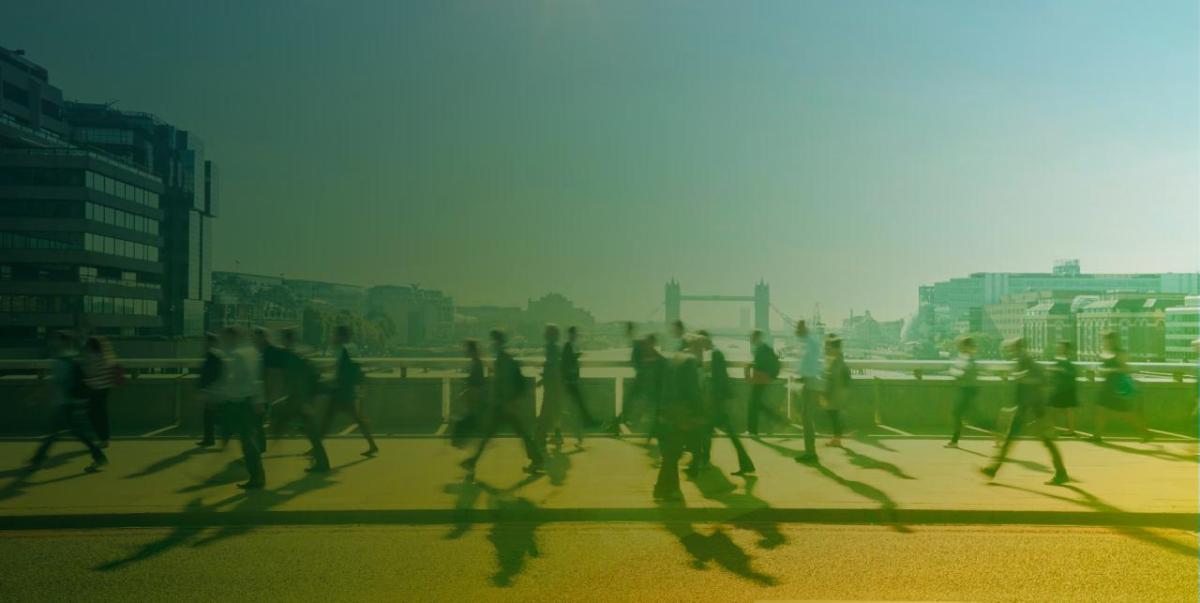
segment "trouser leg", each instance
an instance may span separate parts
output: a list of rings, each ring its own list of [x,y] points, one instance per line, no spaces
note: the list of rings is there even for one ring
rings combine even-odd
[[[535,464],[539,465],[544,462],[544,458],[541,446],[538,445],[533,436],[525,425],[515,413],[506,413],[508,421],[521,439],[524,446],[527,457]]]
[[[90,436],[88,428],[83,425],[73,414],[68,417],[67,426],[72,436],[83,444],[90,454],[94,461],[99,461],[105,459],[104,453]]]
[[[759,424],[763,397],[765,394],[765,386],[761,384],[752,384],[750,388],[750,394],[747,407],[747,428],[749,433],[756,435],[759,433],[760,423]]]
[[[89,396],[87,408],[89,418],[93,431],[98,439],[103,442],[107,442],[110,438],[110,426],[108,408],[109,389],[95,391]]]
[[[1043,437],[1042,441],[1051,456],[1052,464],[1055,470],[1055,476],[1064,476],[1068,474],[1060,451],[1053,439],[1048,437]]]
[[[50,417],[47,434],[41,441],[32,458],[34,464],[41,463],[47,458],[49,451],[64,429],[70,420],[70,409],[65,406],[55,409]]]
[[[1019,405],[1012,418],[1012,421],[1006,434],[1000,446],[997,450],[991,467],[998,469],[1006,459],[1009,451],[1012,445],[1019,434],[1025,419],[1026,412],[1024,407]]]
[[[832,429],[834,438],[840,438],[842,435],[842,427],[840,411],[835,409],[831,409],[826,411],[830,419]]]
[[[728,415],[729,414],[719,411],[716,417],[716,424],[719,429],[726,434],[735,451],[739,467],[739,471],[744,472],[753,472],[755,467],[740,438],[734,430]]]
[[[656,497],[668,497],[675,496],[680,493],[678,465],[682,451],[682,436],[673,428],[661,429],[658,437],[661,455],[661,463],[654,491]]]
[[[957,443],[960,439],[963,428],[964,415],[966,411],[969,402],[965,393],[961,391],[959,396],[955,401],[953,408],[952,415],[953,429],[950,442]]]
[[[361,433],[371,449],[376,449],[377,445],[374,439],[367,419],[361,408],[360,402],[356,401],[351,407],[353,417]]]
[[[203,407],[202,416],[203,432],[202,441],[206,443],[214,443],[218,411],[216,405],[206,402]]]
[[[319,469],[328,469],[330,465],[327,453],[323,441],[323,434],[318,417],[314,414],[304,415],[304,428],[312,450],[313,467]]]
[[[241,445],[246,468],[249,474],[249,481],[254,484],[263,484],[265,480],[265,475],[262,463],[261,450],[258,445],[261,425],[261,417],[253,408],[250,400],[236,402],[231,405]]]
[[[803,431],[804,449],[805,454],[816,455],[815,436],[815,430],[813,418],[813,413],[816,411],[818,392],[811,390],[810,385],[806,383],[801,395],[801,418]]]

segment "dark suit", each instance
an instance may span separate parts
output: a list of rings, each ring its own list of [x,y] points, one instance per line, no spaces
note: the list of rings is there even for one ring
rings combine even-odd
[[[710,457],[713,428],[719,429],[727,435],[736,452],[740,472],[754,472],[755,467],[732,425],[728,410],[728,404],[732,396],[732,389],[728,372],[728,366],[724,353],[714,348],[711,353],[708,395],[709,405],[707,412],[711,425],[703,430],[700,452],[703,462],[707,464]]]

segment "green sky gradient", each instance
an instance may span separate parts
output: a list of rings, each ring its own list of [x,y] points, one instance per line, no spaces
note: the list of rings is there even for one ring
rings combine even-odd
[[[748,294],[760,276],[771,283],[776,305],[803,315],[819,302],[827,319],[866,309],[889,319],[914,310],[917,284],[974,271],[1048,270],[1055,257],[1079,257],[1087,271],[1190,271],[1200,269],[1198,13],[1191,2],[1013,2],[351,2],[116,2],[26,3],[4,9],[0,45],[25,49],[74,100],[120,100],[118,107],[150,111],[201,134],[223,171],[223,211],[217,236],[219,268],[366,284],[415,283],[447,290],[461,303],[522,303],[547,291],[561,291],[606,318],[645,318],[661,302],[663,282],[674,275],[688,292]],[[707,314],[716,322],[735,323],[736,309]]]

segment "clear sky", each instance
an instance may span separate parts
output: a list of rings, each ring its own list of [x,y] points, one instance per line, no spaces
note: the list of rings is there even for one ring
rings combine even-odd
[[[848,1],[712,2],[448,2],[200,2],[107,0],[103,2],[10,2],[0,18],[0,46],[24,49],[73,100],[117,101],[120,108],[148,111],[201,135],[222,170],[222,211],[216,236],[218,268],[365,284],[415,284],[447,290],[460,304],[518,304],[548,291],[563,292],[604,319],[647,318],[662,299],[662,284],[674,275],[688,293],[749,294],[760,276],[771,283],[774,302],[795,316],[819,303],[827,319],[866,309],[885,319],[913,311],[918,284],[975,271],[1044,271],[1058,258],[1081,258],[1085,271],[1192,271],[1200,269],[1200,100],[1197,2]],[[738,310],[731,307],[712,314],[716,322],[736,323]]]

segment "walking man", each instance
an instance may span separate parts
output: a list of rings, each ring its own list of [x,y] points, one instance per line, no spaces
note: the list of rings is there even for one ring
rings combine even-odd
[[[801,354],[797,363],[796,373],[801,384],[800,408],[801,422],[803,430],[804,451],[795,457],[796,461],[807,463],[818,463],[818,457],[815,444],[815,434],[813,414],[820,403],[820,398],[823,391],[823,351],[821,342],[815,333],[811,332],[804,320],[798,320],[795,327],[795,334]]]
[[[225,401],[226,417],[239,437],[249,480],[237,486],[246,490],[259,490],[265,487],[265,476],[259,444],[262,418],[265,408],[262,398],[261,361],[259,354],[243,340],[242,332],[236,327],[227,327],[221,331],[221,343],[225,361],[221,389]]]
[[[88,397],[83,368],[77,356],[75,342],[71,336],[63,332],[55,332],[50,336],[49,347],[53,360],[48,387],[48,397],[50,404],[50,428],[29,463],[31,469],[36,469],[44,463],[53,444],[65,430],[86,447],[92,458],[92,462],[85,470],[91,472],[97,471],[108,462],[106,455],[92,439],[84,425],[85,401]]]
[[[1003,463],[1015,439],[1023,428],[1026,421],[1032,420],[1034,433],[1042,442],[1049,452],[1055,472],[1052,478],[1045,483],[1052,485],[1061,485],[1070,481],[1060,452],[1054,441],[1054,428],[1044,403],[1043,392],[1045,382],[1043,369],[1026,351],[1023,338],[1016,338],[1005,342],[1005,353],[1017,363],[1012,377],[1015,384],[1017,408],[1008,431],[991,464],[980,471],[989,478],[994,478]]]
[[[339,325],[334,332],[334,344],[337,350],[334,380],[330,387],[329,400],[321,426],[321,436],[327,434],[335,412],[343,412],[351,416],[368,444],[368,448],[361,456],[374,457],[379,450],[373,438],[366,418],[362,410],[359,395],[359,387],[365,380],[365,376],[360,366],[351,358],[348,347],[352,339],[351,328],[345,325]]]
[[[490,332],[490,337],[495,355],[491,393],[485,413],[483,432],[476,452],[460,465],[472,474],[487,444],[495,435],[501,425],[509,424],[521,438],[530,463],[524,470],[531,474],[541,472],[544,467],[544,456],[541,447],[537,444],[527,428],[520,420],[517,411],[517,404],[526,390],[526,382],[518,362],[505,348],[507,337],[503,331],[497,329]]]

